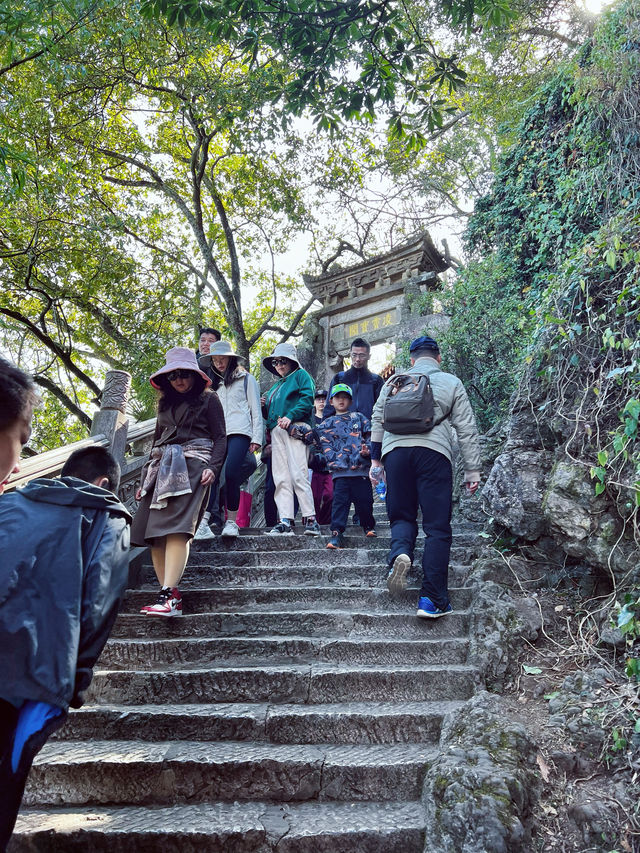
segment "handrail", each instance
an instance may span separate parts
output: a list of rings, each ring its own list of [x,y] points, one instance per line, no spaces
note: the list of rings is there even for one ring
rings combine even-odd
[[[71,454],[82,447],[96,446],[109,447],[109,440],[104,434],[98,434],[45,452],[21,461],[21,471],[10,477],[5,489],[19,488],[31,480],[40,477],[50,477],[58,474]],[[156,417],[140,422],[129,422],[127,433],[127,444],[141,441],[152,436],[156,426]]]
[[[47,477],[55,474],[61,470],[69,456],[76,450],[85,447],[97,445],[102,446],[108,446],[108,438],[103,435],[95,435],[34,456],[21,462],[21,470],[9,478],[6,489],[16,488],[26,484],[30,480],[39,477]]]
[[[156,423],[156,419],[155,417],[142,422],[129,423],[127,435],[127,442],[132,443],[148,437],[152,435],[155,429]]]

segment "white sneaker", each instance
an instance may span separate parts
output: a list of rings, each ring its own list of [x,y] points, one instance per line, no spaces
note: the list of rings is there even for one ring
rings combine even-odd
[[[200,523],[194,535],[194,540],[200,541],[214,539],[216,534],[211,530],[207,521],[203,518]]]
[[[237,537],[239,534],[239,528],[236,522],[228,518],[221,532],[221,537]]]

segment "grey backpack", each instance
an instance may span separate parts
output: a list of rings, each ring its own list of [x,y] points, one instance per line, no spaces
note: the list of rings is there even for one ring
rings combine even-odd
[[[388,380],[389,393],[385,401],[383,413],[383,427],[386,431],[397,434],[404,435],[429,432],[436,424],[435,413],[435,402],[432,387],[428,376],[423,374],[414,374],[404,373],[395,375]]]

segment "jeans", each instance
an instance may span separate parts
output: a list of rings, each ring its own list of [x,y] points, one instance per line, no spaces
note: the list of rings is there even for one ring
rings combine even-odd
[[[362,527],[366,531],[376,528],[373,514],[373,499],[371,486],[367,477],[361,476],[336,476],[333,482],[333,500],[331,522],[332,531],[344,532],[347,523],[349,510],[353,501]]]
[[[422,512],[422,525],[426,538],[422,559],[423,577],[421,596],[426,596],[439,608],[444,610],[449,605],[448,588],[448,568],[452,538],[451,527],[452,497],[452,466],[447,457],[430,448],[418,446],[395,448],[384,457],[387,486],[386,506],[391,528],[391,548],[389,558],[390,565],[399,554],[407,554],[412,560],[418,530],[417,523],[418,505]]]

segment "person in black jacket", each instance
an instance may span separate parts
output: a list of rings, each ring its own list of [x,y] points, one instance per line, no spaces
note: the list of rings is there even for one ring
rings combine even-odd
[[[382,377],[369,371],[367,367],[370,356],[370,343],[362,338],[355,338],[352,343],[350,349],[350,354],[352,365],[348,370],[337,373],[333,378],[330,384],[330,388],[340,384],[347,384],[352,389],[352,411],[358,412],[371,420],[373,408],[384,384]],[[325,419],[336,414],[335,410],[329,399],[324,407],[323,415]],[[358,514],[354,512],[352,523],[357,526],[360,522]]]
[[[4,850],[12,833],[32,760],[51,734],[65,722],[69,706],[80,707],[92,678],[94,665],[106,642],[127,583],[130,514],[115,495],[120,475],[119,467],[107,450],[95,446],[78,449],[64,465],[60,479],[35,478],[24,487],[0,497],[0,779],[0,850]]]
[[[370,356],[370,344],[364,338],[357,338],[351,343],[350,354],[352,365],[348,370],[337,373],[333,378],[329,386],[331,388],[339,384],[347,384],[353,391],[352,410],[358,412],[370,420],[373,409],[384,383],[383,379],[377,374],[370,372],[367,367]],[[324,407],[323,414],[324,418],[335,415],[335,410],[329,399]]]

